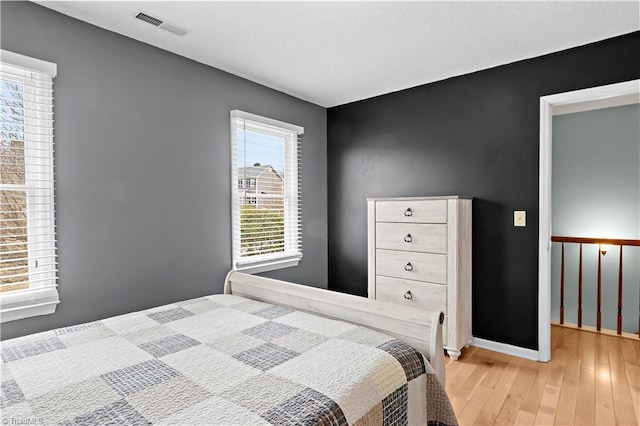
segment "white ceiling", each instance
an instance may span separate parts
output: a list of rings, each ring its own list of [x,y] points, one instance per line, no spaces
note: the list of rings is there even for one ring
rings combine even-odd
[[[77,1],[36,1],[41,5],[98,26],[217,68],[325,107],[330,107],[560,50],[640,30],[640,1],[605,1],[467,2],[453,1],[265,2],[171,1]],[[132,17],[141,10],[189,29],[189,35],[179,37]]]

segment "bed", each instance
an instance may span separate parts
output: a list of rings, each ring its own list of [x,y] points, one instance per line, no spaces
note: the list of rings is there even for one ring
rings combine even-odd
[[[457,422],[444,389],[444,363],[442,343],[442,313],[410,309],[363,298],[231,271],[227,277],[224,294],[212,295],[93,322],[2,341],[2,424],[123,425],[277,424],[284,425],[397,425],[408,424],[451,425]]]

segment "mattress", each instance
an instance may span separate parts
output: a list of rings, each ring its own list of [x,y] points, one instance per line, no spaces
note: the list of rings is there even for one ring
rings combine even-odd
[[[118,425],[269,425],[357,425],[456,424],[456,419],[446,394],[429,363],[413,348],[391,337],[363,327],[233,295],[213,295],[107,319],[3,341],[1,373],[2,387],[2,424]]]

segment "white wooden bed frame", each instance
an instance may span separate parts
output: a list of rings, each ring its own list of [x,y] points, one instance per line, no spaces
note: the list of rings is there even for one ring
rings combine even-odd
[[[445,381],[444,351],[442,337],[443,312],[414,308],[307,286],[243,273],[230,271],[225,279],[224,294],[232,294],[283,306],[361,325],[383,332],[405,342],[421,352],[430,362],[443,386]]]

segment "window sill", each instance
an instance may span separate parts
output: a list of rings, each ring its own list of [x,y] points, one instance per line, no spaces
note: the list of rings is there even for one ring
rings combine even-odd
[[[0,323],[4,323],[21,319],[42,315],[53,314],[59,302],[58,293],[55,286],[25,291],[16,291],[15,294],[8,293],[0,296]]]
[[[243,263],[236,262],[235,270],[241,272],[252,274],[293,267],[297,266],[302,256],[300,254],[299,256],[276,259],[272,259],[253,262],[249,262]]]

